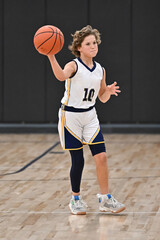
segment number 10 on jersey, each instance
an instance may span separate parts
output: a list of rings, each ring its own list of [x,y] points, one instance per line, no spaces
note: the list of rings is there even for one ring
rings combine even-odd
[[[95,90],[93,89],[84,88],[84,96],[83,101],[92,101],[93,95],[94,97]]]

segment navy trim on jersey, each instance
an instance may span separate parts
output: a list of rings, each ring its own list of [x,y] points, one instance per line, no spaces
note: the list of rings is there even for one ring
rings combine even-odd
[[[71,76],[69,77],[72,78],[76,75],[76,74],[78,70],[78,65],[76,61],[75,60],[71,60],[74,61],[76,64],[77,68],[75,73]]]
[[[105,70],[105,68],[101,66],[102,67],[103,75],[104,78],[104,71],[106,75],[105,76],[105,81],[107,84],[107,70]]]
[[[103,76],[104,78],[104,67],[100,66],[102,67]]]
[[[91,72],[93,72],[95,70],[96,66],[96,62],[94,61],[93,60],[93,65],[94,65],[92,69],[91,69],[82,61],[80,57],[76,58]]]
[[[75,108],[71,106],[66,106],[66,105],[61,103],[60,105],[61,109],[66,111],[73,112],[84,112],[89,111],[94,108],[95,105],[92,106],[88,108]]]

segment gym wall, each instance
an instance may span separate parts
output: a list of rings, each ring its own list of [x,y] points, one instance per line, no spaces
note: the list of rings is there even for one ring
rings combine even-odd
[[[107,84],[117,81],[121,88],[121,94],[117,97],[113,96],[108,103],[103,104],[98,101],[96,106],[101,124],[112,123],[137,123],[141,124],[145,123],[160,124],[160,113],[159,109],[160,97],[159,91],[160,85],[159,77],[160,55],[160,31],[159,0],[85,0],[78,1],[72,0],[65,1],[43,0],[0,0],[0,13],[1,18],[0,25],[0,123],[57,123],[58,118],[57,114],[62,96],[64,91],[64,82],[60,82],[56,80],[53,74],[47,57],[41,55],[34,49],[33,42],[33,37],[38,28],[47,24],[54,25],[61,29],[65,37],[65,42],[63,50],[57,54],[57,58],[62,67],[74,57],[67,48],[72,39],[71,34],[77,30],[88,24],[97,29],[101,32],[102,41],[96,61],[100,62],[105,68],[107,72]]]

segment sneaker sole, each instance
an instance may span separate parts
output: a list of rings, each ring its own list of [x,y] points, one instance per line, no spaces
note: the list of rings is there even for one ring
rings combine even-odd
[[[69,208],[72,214],[75,215],[86,215],[86,214],[85,210],[84,212],[73,212],[70,207],[69,205]]]
[[[106,212],[119,213],[125,210],[127,208],[125,207],[119,209],[116,211],[114,211],[110,209],[105,210],[101,209],[99,210],[102,212]]]
[[[70,212],[74,215],[86,215],[86,212],[78,212],[76,213]]]

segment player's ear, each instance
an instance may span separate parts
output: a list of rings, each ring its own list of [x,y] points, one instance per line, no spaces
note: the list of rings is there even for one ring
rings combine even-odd
[[[80,51],[80,47],[77,47],[77,51]]]
[[[77,51],[80,51],[81,50],[81,46],[77,46]]]

